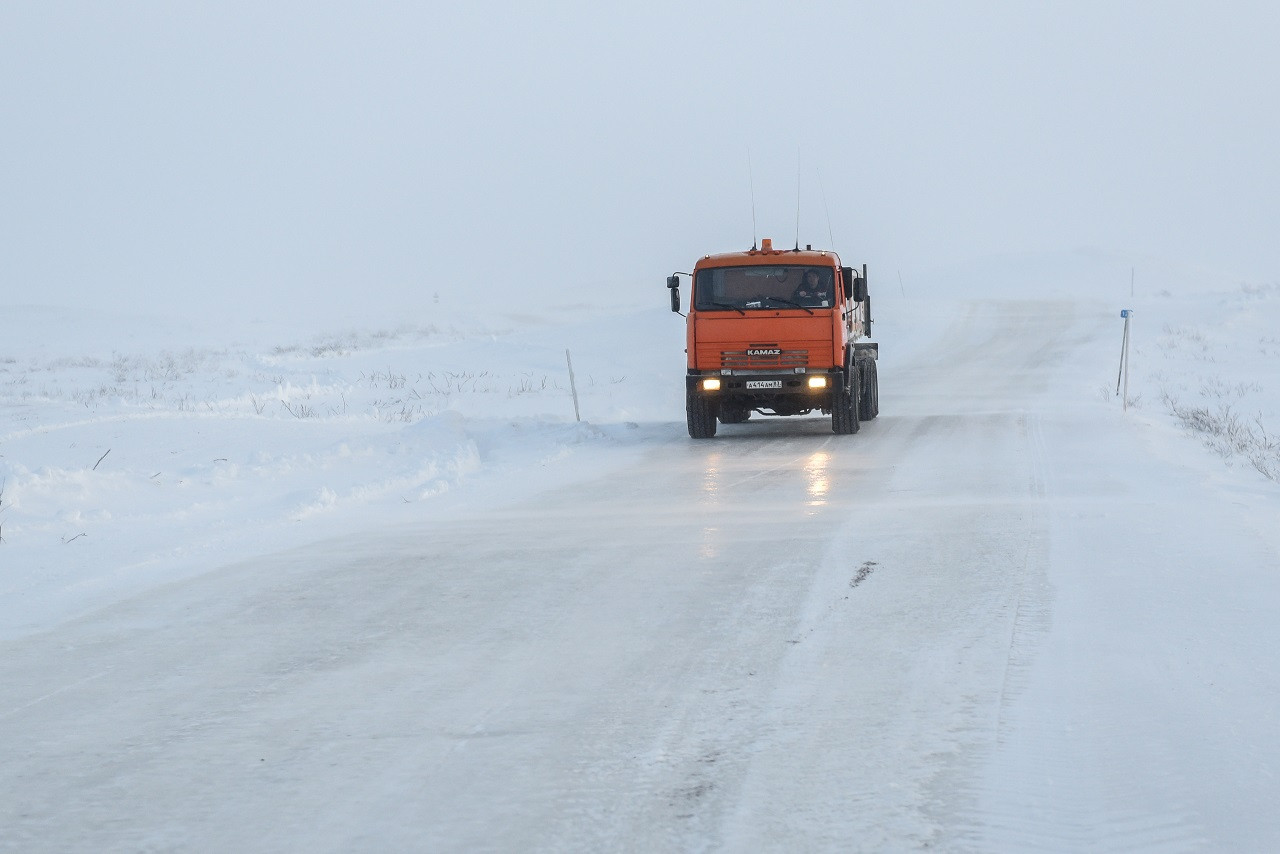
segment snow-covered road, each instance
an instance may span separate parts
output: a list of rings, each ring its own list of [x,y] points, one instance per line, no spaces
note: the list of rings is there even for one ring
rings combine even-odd
[[[1273,668],[1279,551],[1274,512],[1163,453],[1092,392],[1114,357],[1106,310],[1069,302],[971,302],[905,359],[885,345],[880,417],[852,437],[833,437],[825,419],[754,420],[693,443],[676,422],[626,467],[513,502],[316,544],[195,576],[0,646],[1,850],[729,850],[1264,850],[1278,845],[1280,681]],[[1232,534],[1230,546],[1204,539],[1204,529]]]

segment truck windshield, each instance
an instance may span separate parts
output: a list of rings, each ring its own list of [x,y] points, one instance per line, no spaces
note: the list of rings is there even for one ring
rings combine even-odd
[[[790,306],[811,307],[829,307],[834,305],[833,270],[828,267],[806,266],[744,266],[706,269],[697,272],[694,285],[694,308],[699,311],[745,311],[784,308]]]

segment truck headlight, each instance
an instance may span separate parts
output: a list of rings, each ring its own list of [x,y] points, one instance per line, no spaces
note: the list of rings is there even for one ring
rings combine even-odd
[[[808,380],[808,386],[812,389],[821,389],[827,387],[827,378],[824,376],[810,376]]]
[[[702,380],[702,387],[704,391],[718,391],[721,387],[721,380],[718,378],[707,378]]]

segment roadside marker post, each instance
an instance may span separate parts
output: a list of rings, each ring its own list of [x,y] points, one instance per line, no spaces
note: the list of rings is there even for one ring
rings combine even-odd
[[[1127,411],[1128,394],[1127,390],[1128,386],[1129,351],[1130,333],[1130,321],[1133,313],[1132,309],[1123,309],[1120,314],[1124,321],[1120,366],[1117,379],[1117,395],[1121,395],[1121,382],[1123,378],[1123,409]]]
[[[568,369],[575,412],[575,421],[581,422],[580,415],[578,397],[571,358],[570,351],[566,348],[566,358]]]

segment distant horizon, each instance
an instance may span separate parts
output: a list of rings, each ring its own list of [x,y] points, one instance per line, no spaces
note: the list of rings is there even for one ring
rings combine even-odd
[[[422,311],[424,294],[477,292],[486,299],[538,302],[566,289],[604,288],[620,297],[703,254],[748,245],[753,236],[793,242],[799,197],[801,239],[912,280],[1007,253],[1097,251],[1180,263],[1262,282],[1280,276],[1279,115],[1263,108],[1280,65],[1269,39],[1280,10],[1261,2],[1170,6],[1149,0],[1133,4],[1078,3],[1056,9],[993,1],[959,8],[941,1],[890,7],[820,3],[788,7],[660,4],[632,10],[569,3],[554,19],[523,3],[439,9],[289,2],[189,5],[11,4],[0,11],[0,72],[10,83],[0,95],[9,130],[0,141],[0,184],[5,194],[0,249],[5,299],[104,307],[144,305],[193,317],[226,308],[268,314],[306,308],[317,317]]]

